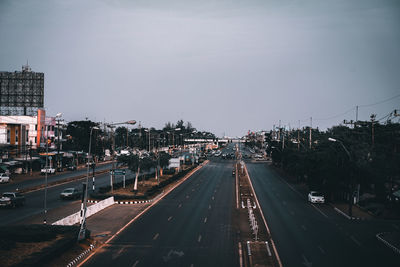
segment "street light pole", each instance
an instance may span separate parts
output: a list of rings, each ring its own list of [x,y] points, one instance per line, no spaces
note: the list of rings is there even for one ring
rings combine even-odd
[[[81,205],[81,213],[82,215],[80,231],[78,237],[78,241],[79,241],[85,238],[86,226],[86,216],[87,208],[88,188],[88,181],[90,165],[91,155],[91,146],[92,134],[93,130],[97,130],[100,128],[93,126],[90,131],[89,146],[88,152],[87,171],[86,180],[84,194],[83,201]]]
[[[352,217],[352,213],[353,197],[353,186],[352,177],[352,173],[351,173],[350,174],[350,191],[348,211],[350,217]],[[344,146],[343,142],[337,139],[329,137],[328,140],[332,142],[338,142],[342,147],[346,153],[349,159],[349,162],[352,163],[352,158],[350,153],[346,147]],[[350,173],[351,171],[350,169]]]
[[[62,113],[58,113],[57,115],[56,113],[57,125],[57,139],[58,137],[57,146],[57,169],[60,168],[60,129],[59,131],[60,118],[62,115]]]
[[[48,135],[47,126],[45,122],[46,137],[46,141],[45,139],[46,145],[46,155],[45,172],[45,188],[44,205],[44,219],[43,224],[47,224],[47,182],[49,168],[48,165]],[[43,135],[43,130],[42,133]]]
[[[112,148],[113,152],[112,157],[112,171],[110,185],[111,183],[111,193],[113,193],[113,182],[115,179],[115,136],[114,129],[113,129],[116,125],[127,124],[132,125],[136,124],[136,121],[134,120],[129,120],[129,121],[118,123],[107,124],[106,126],[110,128],[111,128],[112,132],[113,139]]]

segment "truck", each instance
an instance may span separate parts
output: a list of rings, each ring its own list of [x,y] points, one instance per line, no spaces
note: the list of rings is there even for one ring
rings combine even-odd
[[[23,206],[25,203],[25,196],[18,192],[5,192],[0,199],[0,207],[12,207]]]

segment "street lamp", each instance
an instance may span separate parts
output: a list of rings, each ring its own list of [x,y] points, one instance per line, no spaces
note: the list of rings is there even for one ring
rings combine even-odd
[[[59,130],[60,119],[62,115],[62,113],[58,113],[56,114],[57,128],[57,140],[58,138],[57,145],[57,167],[58,171],[60,167],[60,128]]]
[[[151,137],[150,136],[151,132],[150,134],[151,129],[149,127],[148,129],[144,129],[144,131],[148,133],[148,140],[149,144],[148,142],[149,146],[148,144],[148,150],[150,154],[151,144]]]
[[[86,214],[87,208],[88,188],[88,181],[90,164],[91,154],[91,144],[92,134],[93,130],[99,130],[99,128],[95,126],[91,128],[90,133],[89,144],[88,155],[87,170],[86,181],[84,191],[84,195],[83,202],[81,205],[81,211],[82,217],[80,231],[78,237],[78,241],[79,241],[85,238],[86,226]]]
[[[108,124],[105,125],[108,127],[112,130],[113,141],[112,146],[113,153],[112,158],[112,171],[110,184],[111,186],[111,191],[113,194],[113,181],[115,178],[115,173],[114,175],[115,169],[115,138],[114,129],[116,125],[120,125],[125,124],[133,125],[137,123],[136,122],[135,120],[130,120],[128,121],[116,123]]]
[[[348,212],[350,217],[352,217],[352,213],[353,195],[353,185],[351,179],[352,179],[351,175],[352,176],[350,172],[350,192],[349,203]],[[329,137],[328,140],[328,141],[332,142],[336,142],[340,143],[340,144],[346,153],[349,159],[349,162],[353,161],[350,153],[346,147],[344,146],[343,142],[337,139]]]
[[[175,150],[175,140],[174,142],[175,131],[179,131],[182,129],[180,128],[175,128],[173,134],[173,147]]]

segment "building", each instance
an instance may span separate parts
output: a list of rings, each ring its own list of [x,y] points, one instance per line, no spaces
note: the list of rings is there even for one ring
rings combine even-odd
[[[31,68],[27,65],[23,65],[21,73],[17,71],[13,72],[0,72],[0,116],[37,116],[38,109],[39,109],[44,107],[44,73],[32,72]]]

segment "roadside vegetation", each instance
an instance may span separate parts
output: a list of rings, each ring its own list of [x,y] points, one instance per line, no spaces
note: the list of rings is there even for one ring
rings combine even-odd
[[[351,195],[359,204],[367,207],[372,205],[371,211],[379,215],[386,209],[400,213],[400,205],[392,197],[394,192],[400,190],[400,124],[389,122],[383,124],[376,122],[358,122],[354,128],[341,125],[332,127],[326,131],[320,131],[316,129],[311,130],[312,139],[310,145],[310,128],[305,128],[298,130],[285,131],[281,129],[266,134],[267,145],[266,152],[272,159],[273,164],[282,169],[296,181],[306,183],[310,189],[317,189],[323,191],[328,201],[347,201]],[[253,141],[246,144],[250,146],[261,147],[261,142]]]

